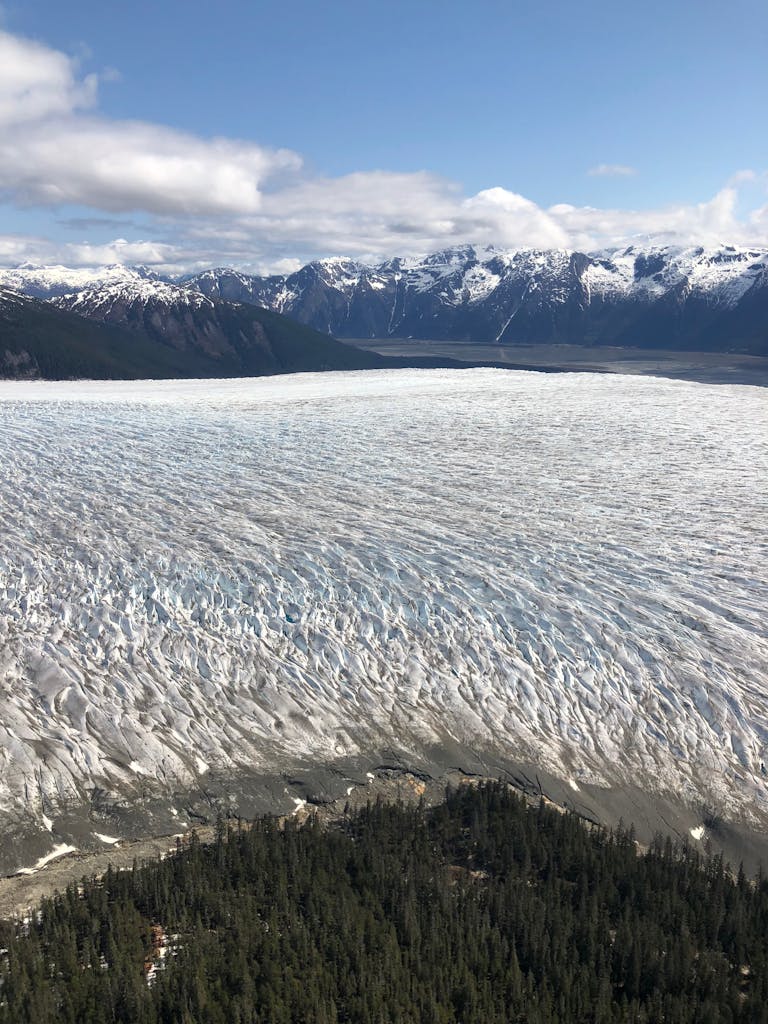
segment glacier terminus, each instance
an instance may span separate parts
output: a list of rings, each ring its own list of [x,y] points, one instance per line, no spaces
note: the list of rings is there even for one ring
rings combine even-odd
[[[468,369],[375,371],[216,381],[0,383],[0,819],[8,836],[6,871],[63,843],[82,848],[105,836],[179,830],[206,804],[247,813],[261,785],[290,805],[292,780],[321,769],[340,791],[373,767],[393,763],[417,770],[437,764],[489,775],[522,764],[589,800],[639,787],[653,799],[675,803],[703,836],[703,811],[759,831],[768,822],[768,545],[768,408],[761,388],[632,377]]]

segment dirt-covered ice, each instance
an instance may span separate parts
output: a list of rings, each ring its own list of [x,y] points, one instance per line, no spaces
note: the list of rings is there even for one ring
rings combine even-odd
[[[764,390],[633,377],[464,370],[307,375],[240,381],[0,384],[0,810],[37,823],[50,848],[58,841],[43,824],[68,804],[106,793],[137,800],[187,787],[210,773],[220,779],[314,760],[330,765],[389,745],[407,755],[443,745],[528,759],[571,784],[633,784],[750,818],[768,809],[768,406]]]

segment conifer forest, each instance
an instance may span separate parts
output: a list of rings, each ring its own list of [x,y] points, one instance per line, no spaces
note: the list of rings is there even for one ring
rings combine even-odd
[[[751,879],[714,858],[660,838],[640,852],[631,828],[608,832],[544,804],[532,805],[501,782],[455,788],[433,809],[376,802],[330,825],[263,818],[252,823],[220,822],[211,845],[192,838],[167,859],[89,879],[46,901],[28,921],[0,925],[0,1024],[509,1024],[659,1024],[756,1024],[768,1020],[768,879]]]

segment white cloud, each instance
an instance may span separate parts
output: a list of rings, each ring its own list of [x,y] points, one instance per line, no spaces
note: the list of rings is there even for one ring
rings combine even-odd
[[[725,242],[753,244],[768,244],[768,236],[762,235],[748,224],[738,221],[735,215],[737,191],[734,187],[726,186],[709,201],[698,204],[669,206],[661,209],[640,211],[575,207],[563,204],[549,208],[549,212],[567,234],[572,248],[590,249],[619,246],[629,241],[653,240],[670,244],[699,244],[716,245]]]
[[[90,118],[72,118],[24,126],[22,130],[6,132],[0,138],[0,188],[12,193],[21,203],[47,205],[78,204],[113,212],[140,210],[160,215],[249,214],[259,209],[261,200],[260,184],[274,174],[298,169],[301,159],[287,151],[273,151],[249,144],[220,139],[208,141],[165,128],[139,122],[112,122]]]
[[[0,266],[11,267],[27,262],[36,263],[47,263],[54,249],[49,241],[31,236],[19,235],[0,235]]]
[[[243,141],[223,139],[206,140],[161,126],[140,122],[112,121],[82,113],[97,103],[97,76],[77,77],[77,61],[37,43],[0,32],[0,189],[21,204],[51,205],[80,204],[111,212],[139,210],[161,215],[247,214],[259,210],[262,184],[272,176],[298,170],[302,160],[288,150],[273,150]]]
[[[569,238],[567,233],[552,215],[521,195],[497,187],[482,191],[462,204],[463,221],[462,226],[464,233],[486,243],[512,247],[524,245],[539,248],[560,248],[568,246]]]
[[[284,258],[271,265],[268,272],[276,274],[289,275],[299,270],[302,266],[302,262],[295,258]]]
[[[69,229],[104,233],[110,220],[97,214],[122,214],[126,225],[114,224],[115,234],[137,234],[130,215],[142,214],[142,240],[83,241],[66,244],[18,235],[0,237],[0,262],[7,266],[28,260],[86,265],[115,262],[146,263],[166,269],[193,269],[214,264],[234,264],[258,271],[291,269],[307,259],[328,255],[346,255],[369,260],[411,255],[465,242],[509,247],[572,248],[590,251],[651,238],[679,244],[738,242],[768,245],[768,218],[762,193],[756,210],[739,213],[748,190],[765,181],[765,172],[740,169],[708,202],[648,210],[603,209],[558,203],[546,209],[514,191],[492,186],[468,197],[458,184],[430,173],[358,172],[334,178],[310,177],[296,153],[232,139],[207,139],[148,122],[111,120],[97,113],[99,77],[81,74],[77,59],[0,30],[0,196],[20,207],[82,207],[98,216],[69,218]],[[588,172],[597,176],[634,174],[634,168],[603,163]]]
[[[755,182],[759,177],[753,169],[743,169],[734,173],[729,180],[728,185],[737,186],[742,184]]]
[[[637,175],[637,169],[631,166],[619,164],[610,164],[602,163],[589,169],[587,173],[591,176],[610,177],[625,177]]]
[[[592,251],[652,239],[661,243],[685,245],[733,243],[768,244],[768,229],[763,216],[752,215],[741,221],[736,216],[738,190],[729,184],[707,202],[645,210],[604,209],[560,204],[543,209],[526,197],[497,186],[464,199],[453,184],[428,175],[384,175],[380,173],[302,185],[265,195],[260,214],[240,221],[227,240],[231,260],[293,256],[346,255],[374,259],[395,255],[412,255],[463,242],[509,247],[564,248]],[[194,238],[202,244],[216,241],[216,223],[196,226]]]
[[[70,262],[78,266],[91,266],[121,264],[126,265],[173,266],[177,253],[177,249],[173,245],[151,241],[130,241],[119,238],[111,242],[99,245],[87,243],[76,243],[66,246],[66,253]]]
[[[264,194],[262,208],[257,215],[240,219],[239,226],[248,242],[258,237],[262,246],[283,248],[286,256],[309,252],[335,252],[356,255],[420,251],[431,246],[437,237],[452,242],[460,239],[461,232],[456,219],[460,214],[463,197],[455,184],[425,172],[411,174],[378,171],[352,174],[333,179],[303,180]],[[208,225],[209,236],[215,234],[216,225]]]
[[[9,126],[72,113],[77,110],[92,107],[96,101],[98,83],[95,74],[78,79],[77,62],[68,56],[30,40],[20,38],[0,29],[0,124],[5,130]]]
[[[752,229],[756,236],[768,239],[768,204],[749,213],[749,221]]]
[[[117,263],[144,263],[168,272],[202,269],[212,265],[233,265],[258,273],[288,273],[309,259],[327,255],[345,255],[373,262],[395,255],[409,256],[464,242],[505,247],[565,248],[589,251],[651,241],[661,244],[691,245],[750,244],[768,247],[768,205],[752,211],[741,221],[736,216],[738,190],[726,185],[709,202],[640,211],[557,205],[544,209],[522,196],[497,187],[463,199],[452,185],[432,177],[377,174],[367,181],[365,176],[358,177],[349,190],[345,178],[264,194],[261,209],[255,214],[227,219],[212,217],[162,226],[166,241],[118,239],[99,245],[87,241],[65,244],[17,235],[0,237],[0,265],[12,266],[25,261],[81,266]],[[401,191],[407,192],[406,202],[399,202]]]

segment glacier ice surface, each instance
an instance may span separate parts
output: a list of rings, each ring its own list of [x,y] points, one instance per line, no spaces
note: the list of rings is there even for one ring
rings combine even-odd
[[[717,798],[738,816],[761,818],[767,806],[768,407],[765,390],[635,377],[477,370],[383,371],[220,381],[158,382],[0,382],[0,811],[32,816],[47,829],[55,810],[98,789],[130,796],[173,791],[209,771],[234,779],[240,770],[349,759],[388,745],[413,755],[446,742],[531,760],[571,783],[642,784],[695,802]]]

